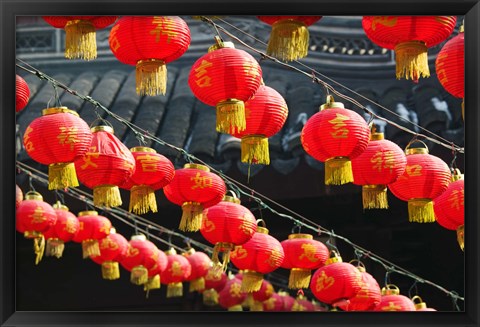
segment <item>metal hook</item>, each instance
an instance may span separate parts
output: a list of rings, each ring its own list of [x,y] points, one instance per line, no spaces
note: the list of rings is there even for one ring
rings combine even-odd
[[[391,273],[395,271],[393,267],[388,267],[386,268],[385,281],[385,285],[387,285],[391,284],[390,275]]]
[[[301,233],[301,226],[302,228],[301,224],[297,221],[296,221],[291,231],[291,234],[295,234],[295,229],[298,228],[298,234]]]

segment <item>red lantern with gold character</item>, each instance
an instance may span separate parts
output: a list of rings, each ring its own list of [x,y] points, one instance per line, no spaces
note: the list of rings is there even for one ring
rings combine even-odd
[[[127,252],[123,258],[119,263],[126,270],[131,272],[130,280],[133,284],[140,285],[146,284],[148,281],[148,273],[157,263],[158,257],[157,253],[159,250],[154,243],[146,239],[146,236],[142,234],[138,234],[132,236],[129,242],[129,246]]]
[[[96,29],[102,29],[116,22],[117,16],[42,16],[43,19],[50,25],[56,28],[60,28],[65,30],[65,57],[69,59],[75,59],[80,58],[86,60],[91,60],[97,57]]]
[[[396,285],[388,284],[382,290],[382,294],[380,303],[375,307],[373,311],[380,311],[384,312],[397,311],[416,311],[415,305],[413,301],[409,298],[403,295],[400,295],[400,290]]]
[[[420,77],[430,77],[429,71],[427,49],[439,44],[444,41],[450,36],[454,29],[456,24],[456,16],[364,16],[362,22],[363,28],[368,38],[377,45],[383,48],[394,50],[396,62],[396,75],[397,79],[406,78],[414,81],[418,81]]]
[[[182,217],[178,228],[183,231],[198,231],[201,227],[203,215],[203,210],[220,202],[226,191],[226,186],[224,182],[218,175],[211,173],[209,168],[205,165],[193,164],[186,164],[183,169],[179,169],[175,171],[175,175],[172,181],[162,189],[167,199],[175,204],[182,206]]]
[[[16,184],[16,208],[18,208],[18,207],[23,200],[23,193],[20,187]]]
[[[201,101],[210,106],[216,106],[216,131],[224,133],[231,133],[244,131],[246,127],[245,111],[245,107],[244,103],[252,97],[260,86],[262,74],[261,68],[257,61],[249,54],[243,50],[235,49],[233,43],[229,42],[223,42],[217,37],[216,39],[217,43],[209,48],[208,53],[198,59],[193,65],[190,72],[188,83],[194,95]]]
[[[84,155],[89,149],[93,136],[87,123],[79,117],[76,112],[65,107],[43,109],[43,116],[35,119],[29,124],[25,131],[23,138],[23,143],[26,151],[32,159],[42,164],[49,166],[49,182],[48,187],[50,190],[55,189],[63,189],[69,187],[75,187],[79,185],[74,164],[74,160]]]
[[[320,20],[323,16],[257,16],[260,20],[272,26],[272,30],[269,39],[267,47],[267,54],[278,58],[285,61],[292,61],[306,57],[308,53],[309,43],[309,34],[308,27]]]
[[[109,219],[103,216],[99,215],[97,211],[91,210],[89,211],[83,211],[78,213],[79,227],[78,232],[74,236],[72,240],[75,242],[82,244],[82,248],[83,258],[91,257],[100,255],[100,250],[98,241],[109,235],[112,226]]]
[[[107,236],[99,241],[99,246],[100,254],[97,256],[91,256],[91,259],[97,264],[101,265],[102,275],[103,279],[111,280],[115,280],[120,278],[119,262],[123,260],[123,259],[127,253],[129,245],[128,241],[125,237],[120,234],[116,233],[116,229],[112,228]]]
[[[436,309],[427,307],[427,305],[422,299],[420,296],[417,295],[413,297],[412,300],[415,306],[416,311],[437,311]]]
[[[261,286],[259,290],[251,293],[248,293],[247,298],[247,302],[249,297],[251,298],[251,302],[249,302],[250,307],[250,311],[263,311],[263,302],[267,301],[270,297],[271,298],[274,292],[274,288],[270,282],[264,279]]]
[[[52,206],[57,214],[57,219],[54,225],[44,232],[44,236],[46,240],[46,256],[54,256],[58,258],[62,257],[65,245],[65,243],[71,241],[79,229],[80,224],[78,218],[73,213],[69,211],[68,207],[58,201]]]
[[[453,37],[445,43],[437,55],[435,63],[436,73],[438,80],[445,90],[453,96],[459,98],[464,98],[464,67],[465,63],[464,50],[464,29],[462,24],[457,35]]]
[[[190,31],[185,21],[179,17],[175,16],[124,16],[115,23],[110,32],[109,39],[110,49],[116,58],[124,64],[136,66],[136,90],[137,94],[150,96],[159,94],[166,95],[167,71],[166,65],[182,56],[187,50],[191,41]]]
[[[354,181],[352,170],[351,160],[357,157],[364,152],[368,145],[370,138],[370,130],[368,125],[364,118],[352,110],[345,109],[343,103],[335,102],[333,98],[330,94],[327,98],[327,103],[321,106],[319,112],[310,117],[304,126],[301,135],[301,142],[303,147],[307,153],[317,160],[325,162],[325,185],[339,185],[348,183]]]
[[[190,248],[183,254],[189,262],[191,266],[191,274],[186,279],[186,281],[190,282],[189,288],[189,292],[199,291],[203,291],[205,288],[205,278],[211,266],[211,261],[210,257],[206,254],[202,252],[194,251],[196,249]]]
[[[226,309],[229,311],[244,311],[241,304],[245,301],[247,294],[242,290],[242,281],[234,276],[230,276],[224,288],[219,292],[218,302],[221,307]]]
[[[165,251],[168,260],[166,269],[160,274],[161,283],[167,285],[167,291],[166,298],[175,297],[181,297],[183,294],[183,286],[182,282],[186,281],[191,274],[193,268],[187,258],[181,255],[177,254],[174,248],[170,248],[169,250]]]
[[[219,293],[227,283],[227,276],[225,272],[218,273],[214,269],[210,268],[204,278],[205,282],[205,287],[202,293],[203,299],[203,304],[209,306],[213,306],[218,304]]]
[[[22,77],[17,74],[16,77],[16,104],[15,108],[16,112],[18,112],[25,108],[28,103],[30,96],[30,91],[29,87],[27,83]]]
[[[428,147],[422,142],[424,148],[410,148],[411,144],[407,145],[406,152],[407,161],[405,171],[395,182],[387,185],[391,192],[398,198],[404,201],[408,201],[409,222],[428,223],[435,222],[435,218],[432,200],[443,193],[447,189],[451,179],[451,173],[447,164],[441,159],[435,156],[428,154]]]
[[[156,254],[155,264],[148,270],[148,281],[144,285],[144,289],[147,293],[148,298],[149,291],[153,289],[158,289],[161,287],[160,274],[167,268],[168,260],[167,256],[164,251],[158,250]]]
[[[277,312],[284,311],[284,306],[282,296],[281,296],[277,293],[274,292],[271,297],[266,300],[262,303],[263,307],[263,311],[270,312]]]

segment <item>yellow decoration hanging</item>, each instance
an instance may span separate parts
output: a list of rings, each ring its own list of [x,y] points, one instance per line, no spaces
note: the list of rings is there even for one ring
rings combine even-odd
[[[302,22],[289,19],[284,20],[279,20],[272,25],[272,29],[267,47],[267,54],[282,60],[285,61],[293,61],[307,56],[309,43],[309,32],[307,26]]]
[[[158,94],[165,95],[166,93],[167,79],[167,69],[164,61],[156,59],[150,59],[146,60],[141,60],[137,62],[136,67],[136,93],[141,96],[146,95],[151,96],[160,95]]]
[[[138,285],[142,285],[148,282],[148,270],[143,266],[135,266],[131,271],[130,281],[134,284]]]
[[[416,41],[408,41],[396,45],[394,49],[396,60],[396,78],[399,79],[403,78],[418,81],[419,77],[425,78],[430,76],[430,73],[428,63],[427,47],[424,42]]]
[[[85,20],[73,20],[66,23],[64,28],[66,33],[65,47],[65,57],[68,59],[77,59],[92,60],[97,57],[96,32],[96,29],[92,22]]]
[[[459,245],[463,252],[464,250],[464,225],[462,225],[458,227],[456,232],[457,234],[457,240]]]
[[[248,270],[244,270],[243,275],[241,287],[241,291],[249,293],[257,291],[260,289],[263,281],[263,275],[260,273],[253,271]]]
[[[310,269],[298,268],[292,268],[290,272],[289,277],[288,288],[291,289],[297,289],[308,288],[310,284],[311,276],[311,271]]]
[[[138,214],[145,214],[150,211],[154,213],[158,212],[156,201],[155,194],[154,190],[150,187],[146,185],[136,185],[131,188],[130,193],[129,211]]]
[[[192,232],[200,230],[202,222],[203,216],[203,207],[200,203],[196,202],[185,202],[182,206],[182,215],[181,220],[179,225],[179,229],[183,231],[192,231]]]
[[[93,196],[94,206],[101,207],[101,206],[110,207],[114,207],[121,206],[122,202],[119,188],[115,185],[102,185],[94,187],[93,192]]]
[[[88,239],[90,240],[86,240],[82,241],[82,247],[83,259],[88,258],[92,256],[97,256],[101,255],[99,246],[98,241],[93,239]]]
[[[246,124],[245,109],[244,102],[240,100],[236,99],[227,99],[216,104],[216,130],[221,133],[227,133],[231,134],[235,132],[235,131],[240,132],[246,130]]]
[[[386,185],[362,185],[362,200],[364,209],[388,209],[387,189]]]
[[[410,222],[425,223],[431,223],[435,222],[435,216],[433,206],[433,201],[429,199],[412,199],[408,201],[408,208],[409,220]]]
[[[54,256],[57,258],[61,258],[64,250],[65,246],[63,241],[57,238],[50,238],[47,240],[46,247],[46,256]]]
[[[67,187],[76,187],[80,185],[77,178],[74,162],[71,163],[57,163],[49,165],[48,176],[49,180],[48,189],[51,190],[59,189],[63,189]]]
[[[245,163],[254,164],[263,164],[268,165],[270,164],[269,151],[269,147],[268,138],[262,135],[249,135],[241,138],[241,161]]]
[[[179,297],[183,296],[183,284],[180,282],[176,283],[172,283],[168,284],[167,288],[167,292],[166,297],[168,298],[175,297]]]
[[[108,280],[115,280],[120,278],[119,262],[110,261],[106,261],[101,264],[102,276],[102,278]]]
[[[327,159],[325,162],[325,185],[341,185],[353,182],[353,178],[352,165],[350,159],[346,157],[334,157],[336,158]]]

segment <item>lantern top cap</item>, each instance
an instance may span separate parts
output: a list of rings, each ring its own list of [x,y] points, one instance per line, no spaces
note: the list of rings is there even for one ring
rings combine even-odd
[[[131,240],[146,241],[146,236],[143,234],[135,234],[137,235],[132,235],[131,238]]]
[[[313,235],[309,234],[301,233],[296,233],[288,235],[288,239],[313,239]]]
[[[406,155],[417,154],[429,154],[428,147],[423,141],[417,140],[411,140],[407,145],[405,149],[405,153]],[[410,147],[413,143],[417,143],[415,142],[421,143],[423,147],[418,147],[412,148]]]
[[[424,309],[428,307],[427,306],[426,303],[422,300],[420,296],[416,295],[411,300],[414,302],[416,310]],[[419,302],[416,302],[417,301]]]
[[[152,148],[148,147],[138,146],[139,147],[134,147],[129,150],[132,152],[143,152],[156,153],[156,150]]]
[[[400,292],[399,288],[395,285],[391,284],[387,284],[386,286],[381,289],[381,294],[384,295],[399,295],[400,293]]]
[[[208,48],[208,51],[209,53],[219,49],[226,48],[230,48],[234,49],[235,47],[233,43],[232,42],[224,41],[218,36],[213,37],[215,38],[216,44],[213,45]]]
[[[464,174],[460,173],[462,172],[457,168],[455,169],[453,169],[452,174],[452,182],[458,181],[459,180],[463,180],[464,178]]]
[[[462,24],[459,28],[459,33],[464,33],[464,24],[462,21]]]
[[[93,132],[93,133],[102,131],[107,132],[113,134],[114,134],[114,129],[112,127],[104,125],[100,125],[102,126],[97,126],[91,127],[91,132]]]
[[[326,103],[320,106],[320,111],[331,108],[345,108],[343,103],[339,102],[334,102],[334,100],[333,96],[329,95],[328,94],[326,101]]]
[[[210,172],[210,168],[204,165],[191,163],[188,163],[184,165],[184,168],[191,169],[196,169],[208,172]]]
[[[177,254],[176,250],[172,247],[171,248],[165,251],[165,253],[168,257],[168,255],[173,255]]]
[[[55,209],[63,210],[68,211],[69,211],[69,208],[65,205],[63,204],[59,201],[56,202],[56,203],[51,206]]]
[[[43,116],[60,113],[68,113],[73,115],[79,117],[78,113],[72,110],[71,110],[66,107],[62,106],[63,107],[53,107],[42,110],[42,114]]]
[[[257,228],[256,232],[258,233],[269,234],[269,230],[267,228],[259,226],[257,226]]]
[[[109,234],[116,234],[116,230],[113,226],[112,228],[111,226]]]
[[[41,194],[35,191],[30,191],[26,193],[25,198],[27,200],[34,200],[43,201],[43,198]]]
[[[236,204],[240,204],[241,203],[240,199],[236,198],[236,197],[225,195],[222,200],[222,201],[236,203]]]
[[[82,211],[78,213],[79,218],[81,216],[85,216],[90,215],[97,216],[98,214],[98,212],[94,210],[90,210],[86,211]]]

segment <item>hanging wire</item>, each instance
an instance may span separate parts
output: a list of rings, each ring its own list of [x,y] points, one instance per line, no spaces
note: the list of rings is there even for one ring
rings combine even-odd
[[[418,295],[418,288],[417,286],[418,282],[416,279],[410,288],[409,287],[408,294],[408,295],[411,300],[414,296]],[[412,292],[414,289],[415,293],[413,294]]]

